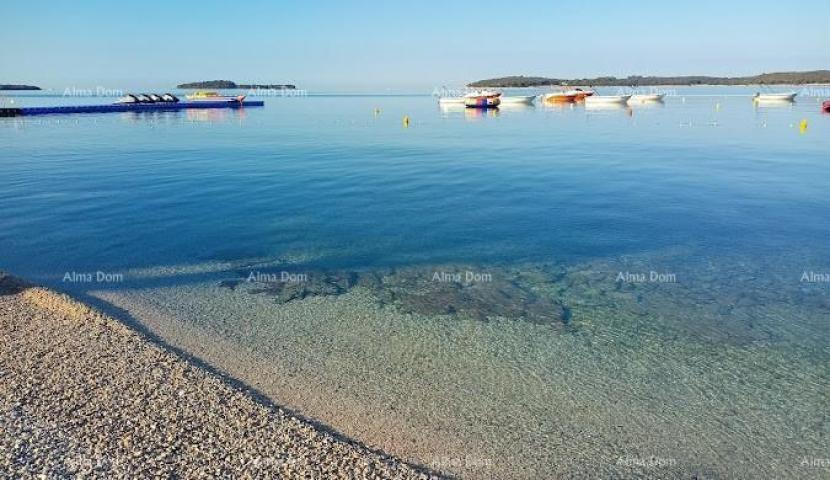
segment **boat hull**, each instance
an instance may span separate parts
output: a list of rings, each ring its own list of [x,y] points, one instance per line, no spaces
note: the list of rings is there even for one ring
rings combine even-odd
[[[205,97],[187,96],[188,101],[193,102],[241,102],[245,100],[246,96],[241,95],[239,96],[221,96]]]
[[[636,94],[631,96],[629,103],[638,103],[661,102],[664,100],[665,94]]]
[[[582,101],[587,97],[594,95],[594,91],[590,90],[574,89],[576,90],[569,90],[564,93],[567,95],[574,95],[577,102]]]
[[[499,106],[501,102],[500,98],[497,95],[492,97],[471,97],[465,98],[465,106],[468,108],[494,108]]]
[[[542,96],[543,101],[547,103],[573,103],[577,100],[578,94],[556,93],[552,93],[550,94],[546,94]]]
[[[754,101],[759,102],[793,102],[798,93],[784,93],[782,94],[758,94],[754,97]]]
[[[533,103],[535,96],[508,96],[504,97],[500,97],[501,104],[529,105]]]
[[[594,95],[585,98],[586,105],[590,104],[595,105],[624,105],[631,99],[631,95],[607,96],[598,96]]]

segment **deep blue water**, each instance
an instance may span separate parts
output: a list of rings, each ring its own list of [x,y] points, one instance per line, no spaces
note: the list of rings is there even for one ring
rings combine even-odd
[[[765,257],[794,249],[826,253],[830,236],[830,115],[821,115],[816,98],[803,98],[792,106],[756,108],[741,89],[684,89],[661,106],[596,111],[583,108],[504,108],[498,113],[440,110],[430,96],[314,96],[303,98],[266,98],[266,107],[247,110],[0,118],[0,267],[26,276],[98,269],[112,270],[260,256],[307,253],[326,267],[372,267],[414,263],[571,261],[688,246],[716,255],[739,251]],[[16,98],[18,104],[107,102],[111,99],[67,99],[34,96]],[[806,133],[798,131],[801,119],[809,121]],[[411,116],[410,128],[403,128],[402,116]]]

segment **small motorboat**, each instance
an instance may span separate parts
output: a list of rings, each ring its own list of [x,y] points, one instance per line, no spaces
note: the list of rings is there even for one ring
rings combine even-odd
[[[568,95],[574,95],[576,101],[581,101],[590,96],[594,95],[596,93],[592,90],[584,90],[580,88],[574,88],[576,89],[567,90],[565,93]]]
[[[493,95],[469,96],[464,96],[465,100],[464,104],[468,108],[492,108],[497,107],[501,104],[500,94]]]
[[[137,94],[139,95],[135,95],[139,103],[154,103],[147,95],[141,94]]]
[[[501,102],[501,92],[486,89],[484,90],[477,90],[469,92],[462,97],[464,100],[464,105],[468,108],[491,108],[498,107]]]
[[[246,97],[245,95],[231,96],[222,95],[214,91],[198,91],[193,94],[185,96],[189,101],[202,101],[221,102],[225,101],[232,102],[242,102]]]
[[[155,94],[151,93],[146,95],[154,102],[164,102],[162,96]]]
[[[827,113],[830,113],[830,100],[829,100],[822,102],[822,110]]]
[[[536,97],[534,94],[529,96],[504,96],[500,97],[501,103],[503,105],[532,105]]]
[[[622,105],[627,103],[631,99],[631,95],[591,95],[593,96],[586,97],[585,100],[586,105]]]
[[[177,103],[180,101],[179,98],[174,95],[169,93],[164,93],[161,97],[164,102],[173,103]]]
[[[576,102],[579,95],[577,93],[569,91],[559,91],[561,92],[556,92],[545,94],[541,96],[542,101],[546,103],[572,103]]]
[[[793,102],[796,96],[797,96],[797,92],[788,92],[784,93],[756,93],[753,99],[756,102]]]
[[[440,105],[465,105],[465,97],[460,96],[458,97],[440,97],[438,101]]]
[[[662,102],[666,94],[635,94],[630,97],[629,103],[643,103]]]

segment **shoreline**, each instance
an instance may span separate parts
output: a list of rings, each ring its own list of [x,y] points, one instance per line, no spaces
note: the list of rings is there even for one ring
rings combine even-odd
[[[192,477],[200,475],[258,476],[272,474],[317,478],[443,478],[425,468],[403,462],[260,399],[246,389],[170,351],[140,332],[65,295],[0,272],[0,333],[7,348],[0,350],[0,388],[1,458],[3,470],[18,476],[49,476],[88,475],[98,477],[154,475]]]
[[[814,436],[781,444],[814,420],[822,400],[814,387],[824,375],[809,352],[822,346],[824,315],[810,319],[820,298],[804,297],[774,275],[750,290],[751,295],[738,305],[732,300],[746,291],[746,284],[720,290],[722,298],[710,305],[711,281],[724,275],[737,279],[758,278],[757,272],[786,272],[805,261],[801,255],[762,265],[721,257],[714,272],[705,267],[711,260],[679,264],[678,258],[696,258],[693,251],[673,250],[644,257],[572,265],[563,272],[554,264],[547,271],[531,264],[509,266],[537,279],[536,288],[558,290],[573,313],[567,329],[508,317],[484,321],[470,316],[438,315],[404,298],[379,306],[377,299],[424,270],[384,272],[383,288],[370,282],[338,295],[317,292],[312,272],[308,297],[283,303],[285,291],[264,291],[255,283],[230,288],[227,277],[264,266],[201,264],[129,272],[136,282],[116,289],[92,289],[77,297],[122,320],[125,312],[161,339],[214,365],[303,416],[318,419],[353,438],[401,458],[469,479],[513,479],[601,475],[635,476],[656,469],[667,479],[696,475],[747,476],[773,467],[778,478],[799,478],[795,469],[803,456],[820,458]],[[616,280],[620,272],[640,272],[655,264],[677,275],[678,283],[644,283]],[[493,283],[500,290],[511,277],[502,265],[467,267],[493,273]],[[213,274],[181,284],[171,279],[198,271]],[[787,327],[776,320],[785,316],[800,318],[799,326]],[[726,456],[721,447],[740,444],[741,455]],[[718,419],[726,412],[740,420],[724,426]],[[678,308],[696,314],[693,326],[687,316],[670,313]],[[678,405],[670,420],[663,416],[665,404]],[[427,272],[452,270],[451,265],[424,266]],[[727,322],[719,309],[733,303]],[[650,465],[650,454],[670,462]],[[715,385],[720,393],[714,401],[709,394]],[[683,432],[683,443],[676,442],[678,432]],[[783,379],[774,372],[789,372]]]

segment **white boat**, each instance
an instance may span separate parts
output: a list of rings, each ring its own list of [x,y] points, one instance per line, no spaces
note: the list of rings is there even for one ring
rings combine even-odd
[[[500,94],[495,95],[479,96],[475,96],[465,97],[465,106],[468,108],[491,108],[498,107],[501,101],[500,98]]]
[[[488,97],[492,98],[497,97],[501,97],[501,92],[483,89],[484,90],[475,90],[469,91],[462,96],[442,97],[439,98],[439,105],[463,105],[467,104],[469,99]]]
[[[440,105],[465,105],[465,97],[440,97],[438,101]]]
[[[629,103],[641,103],[658,102],[662,102],[666,94],[635,94],[630,97]]]
[[[627,103],[631,97],[631,95],[615,95],[609,96],[597,95],[593,95],[585,98],[586,105],[613,105],[618,104],[622,105]]]
[[[754,101],[759,102],[793,102],[796,96],[797,96],[797,92],[787,92],[785,93],[757,93],[753,98]]]
[[[186,95],[186,98],[191,101],[221,102],[242,102],[246,97],[245,95],[231,96],[222,95],[214,91],[198,91],[193,94]]]
[[[500,96],[501,104],[506,105],[531,105],[536,97],[537,96],[533,95],[528,96]]]

